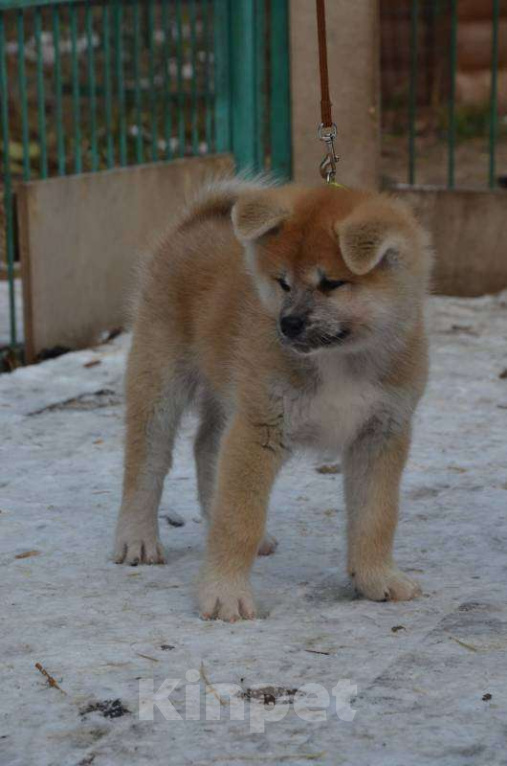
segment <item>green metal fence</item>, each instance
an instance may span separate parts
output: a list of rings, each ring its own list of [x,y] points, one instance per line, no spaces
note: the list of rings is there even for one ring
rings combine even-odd
[[[502,0],[481,0],[463,3],[459,0],[381,0],[382,42],[382,77],[384,148],[393,155],[402,135],[406,135],[406,147],[400,147],[405,161],[404,175],[398,159],[394,173],[389,172],[389,162],[384,162],[386,174],[410,185],[430,182],[452,189],[463,185],[493,189],[507,185],[507,96],[499,90],[500,72],[507,76],[505,51],[507,46],[507,4]],[[471,78],[466,59],[476,56],[479,45],[486,46],[486,54],[476,78],[485,86],[472,104],[460,85]],[[470,42],[460,35],[466,24],[474,24],[479,33],[470,51]],[[439,162],[433,173],[426,171],[424,163]],[[474,163],[476,168],[464,169],[463,162]]]
[[[16,321],[15,277],[17,266],[15,211],[16,186],[19,182],[102,170],[147,162],[170,162],[173,158],[227,151],[234,152],[239,168],[268,169],[285,178],[291,175],[287,0],[0,0],[0,210],[0,264],[4,263],[9,289],[9,339],[4,351],[22,350],[22,340]]]

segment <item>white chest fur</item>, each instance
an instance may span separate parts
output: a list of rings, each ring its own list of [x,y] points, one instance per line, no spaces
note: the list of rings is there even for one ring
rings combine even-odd
[[[354,438],[360,429],[374,414],[382,400],[382,391],[379,386],[350,372],[342,357],[332,358],[328,358],[319,363],[320,383],[303,394],[294,391],[284,396],[284,413],[286,437],[290,444],[330,451],[339,451]]]

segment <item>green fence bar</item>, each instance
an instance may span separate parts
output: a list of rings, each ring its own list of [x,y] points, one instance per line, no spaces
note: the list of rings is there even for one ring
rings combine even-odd
[[[231,36],[231,27],[230,8],[228,0],[214,0],[214,80],[215,102],[214,112],[215,132],[215,148],[217,152],[224,152],[230,150],[232,143],[232,105],[231,48],[230,40]]]
[[[197,102],[197,51],[196,28],[196,17],[197,13],[196,6],[196,0],[189,0],[190,39],[192,76],[191,85],[191,134],[192,150],[193,154],[197,154],[199,150],[198,119]]]
[[[211,0],[204,0],[203,15],[203,33],[205,48],[205,69],[204,73],[205,85],[204,89],[205,107],[205,120],[204,133],[207,152],[212,151],[212,146],[213,142],[212,135],[212,79],[211,53],[213,42],[211,34],[213,21],[212,14],[213,9]]]
[[[0,10],[24,9],[37,7],[42,8],[50,6],[63,5],[70,6],[68,5],[81,3],[82,4],[84,0],[0,0]]]
[[[496,152],[498,136],[498,77],[499,55],[499,33],[500,11],[500,0],[493,0],[492,33],[491,77],[490,113],[489,122],[489,169],[488,178],[489,186],[492,190],[496,185]]]
[[[42,178],[46,178],[48,174],[47,139],[46,134],[45,95],[44,80],[44,73],[42,53],[42,12],[40,8],[36,8],[34,14],[34,29],[36,48],[37,102],[38,100],[38,126],[40,149],[40,173]]]
[[[112,89],[111,66],[111,43],[110,10],[106,3],[103,8],[103,54],[104,58],[103,71],[104,113],[105,111],[106,137],[106,159],[108,168],[112,168],[114,164],[113,118],[112,114]]]
[[[81,125],[81,115],[80,102],[81,96],[80,91],[79,68],[77,45],[77,8],[71,5],[70,10],[71,61],[72,97],[72,104],[74,131],[74,170],[76,174],[82,173],[82,148]]]
[[[118,114],[119,136],[119,160],[121,166],[126,166],[127,162],[127,133],[125,103],[125,93],[123,59],[123,39],[122,30],[123,8],[120,0],[114,0],[114,15],[113,19],[114,31],[114,40],[115,66],[117,86]]]
[[[133,32],[134,36],[133,45],[134,45],[133,56],[134,88],[134,97],[136,121],[136,159],[138,163],[142,163],[144,159],[143,130],[142,117],[142,99],[140,65],[141,35],[140,2],[136,0],[133,6]]]
[[[271,170],[279,177],[286,180],[290,179],[292,174],[291,125],[290,84],[289,39],[289,15],[288,0],[277,0],[271,3],[271,14],[270,67],[271,71],[270,94],[270,133],[271,155]]]
[[[410,185],[414,185],[416,181],[416,125],[417,103],[418,65],[418,46],[419,24],[419,0],[411,0],[410,42],[410,71],[409,94],[409,127],[408,132],[409,144],[408,148],[409,156],[408,181]]]
[[[232,68],[232,115],[233,149],[239,169],[257,170],[257,120],[256,116],[257,102],[256,54],[257,50],[255,28],[256,17],[254,0],[235,0],[231,9],[232,33],[231,37],[232,47],[232,57],[234,64]]]
[[[23,180],[29,180],[31,171],[30,166],[29,132],[28,119],[27,90],[27,85],[25,65],[25,52],[24,15],[23,11],[18,11],[16,16],[17,28],[18,58],[18,78],[21,109],[22,131],[23,163]]]
[[[255,169],[263,168],[265,164],[267,130],[269,126],[266,122],[267,108],[267,88],[266,33],[267,29],[266,16],[266,0],[256,0],[255,7],[256,22],[255,29],[256,66],[254,87],[255,93],[255,102],[256,124],[255,128],[256,136],[255,161],[254,165]]]
[[[171,28],[170,29],[169,17],[168,0],[162,0],[162,11],[163,53],[162,57],[163,65],[163,122],[165,149],[165,158],[169,160],[172,156],[171,143],[172,128],[171,109],[170,86],[170,72],[169,68],[170,64]]]
[[[98,167],[97,127],[96,79],[95,74],[95,60],[93,40],[93,21],[92,8],[88,3],[85,8],[85,24],[88,59],[88,75],[90,126],[90,137],[91,167],[93,172],[97,171]]]
[[[178,153],[181,158],[185,153],[185,100],[183,74],[183,62],[184,58],[183,39],[183,29],[182,6],[181,0],[176,0],[177,39],[177,79],[178,101]]]
[[[10,340],[13,348],[17,343],[16,303],[14,277],[14,231],[12,185],[9,148],[10,144],[9,121],[8,87],[5,42],[5,22],[3,13],[0,9],[0,117],[4,164],[3,168],[5,226],[5,239],[7,262],[7,270],[9,289]]]
[[[157,104],[158,96],[156,87],[155,74],[155,42],[154,38],[155,18],[155,11],[154,0],[149,0],[147,16],[148,26],[148,57],[149,73],[150,95],[150,114],[151,136],[151,158],[154,163],[158,158],[158,135]]]
[[[58,174],[61,176],[65,175],[66,169],[65,146],[63,124],[62,89],[62,79],[60,49],[60,16],[59,7],[55,5],[52,10],[52,24],[53,44],[55,52],[54,68],[55,102],[56,136],[57,142],[57,152]]]
[[[450,73],[448,123],[448,188],[455,188],[455,158],[456,136],[456,111],[455,107],[456,95],[457,48],[457,0],[450,0],[451,6],[451,10],[450,51]]]

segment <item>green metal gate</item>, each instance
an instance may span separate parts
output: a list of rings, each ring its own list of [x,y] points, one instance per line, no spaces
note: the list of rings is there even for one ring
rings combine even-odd
[[[103,170],[147,162],[170,162],[173,158],[232,151],[240,169],[268,170],[283,178],[291,177],[288,35],[288,0],[0,0],[0,157],[2,172],[0,183],[0,263],[8,280],[9,334],[3,349],[4,367],[15,363],[22,353],[22,340],[16,320],[16,289],[17,254],[15,217],[16,185],[22,181]]]
[[[380,7],[382,37],[381,44],[383,147],[383,167],[388,181],[404,182],[411,186],[423,183],[452,189],[465,187],[494,190],[507,187],[507,102],[505,91],[507,72],[507,3],[502,0],[381,0]]]

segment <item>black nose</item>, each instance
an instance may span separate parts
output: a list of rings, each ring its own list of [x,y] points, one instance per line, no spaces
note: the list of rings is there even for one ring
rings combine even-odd
[[[295,338],[301,334],[305,326],[305,320],[303,317],[296,315],[288,315],[290,316],[283,317],[280,322],[280,328],[283,335],[291,339]]]

